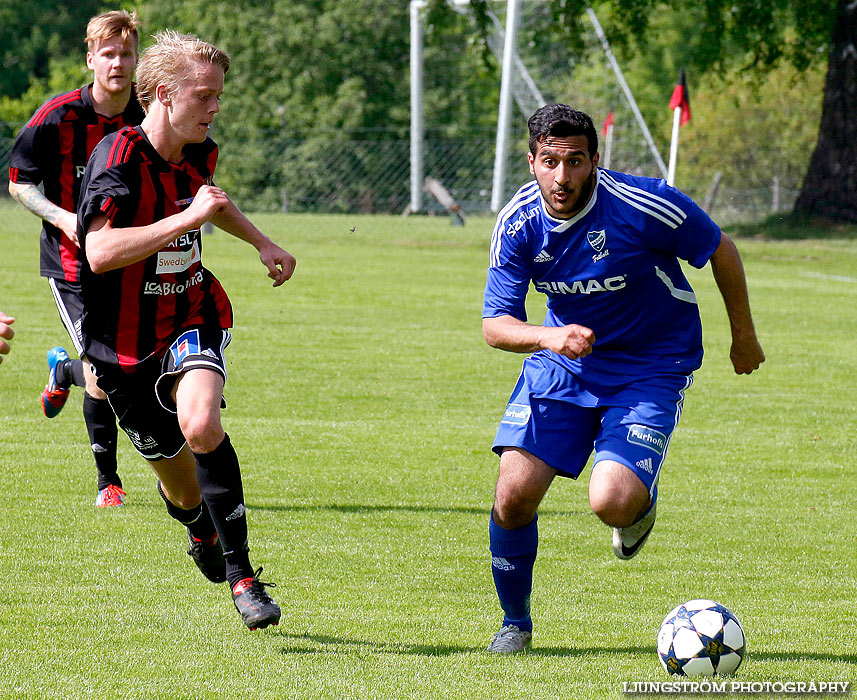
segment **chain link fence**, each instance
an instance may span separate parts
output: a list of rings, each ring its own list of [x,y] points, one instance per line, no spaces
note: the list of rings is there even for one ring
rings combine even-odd
[[[271,211],[314,213],[402,214],[410,202],[410,145],[407,128],[363,130],[293,134],[277,131],[260,132],[254,135],[237,131],[214,136],[221,148],[217,183],[225,188],[245,211]],[[456,130],[439,129],[426,131],[424,155],[425,175],[441,182],[465,214],[490,214],[495,135],[490,129]],[[707,205],[714,219],[723,224],[760,220],[773,213],[790,211],[799,191],[778,185],[775,179],[768,188],[739,189],[727,187],[687,192],[701,205]],[[526,163],[526,133],[514,134],[507,181],[510,192],[531,178]],[[8,196],[8,166],[15,130],[12,126],[0,124],[0,196]],[[425,195],[425,209],[427,214],[446,214],[442,205],[429,195]]]

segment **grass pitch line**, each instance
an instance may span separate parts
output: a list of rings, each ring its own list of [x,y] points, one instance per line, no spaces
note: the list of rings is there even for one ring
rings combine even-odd
[[[802,271],[799,273],[801,276],[849,283],[857,283],[857,278],[848,276],[834,275],[810,271]]]

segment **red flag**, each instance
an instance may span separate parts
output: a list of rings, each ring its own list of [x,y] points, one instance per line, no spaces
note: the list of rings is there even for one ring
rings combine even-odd
[[[614,123],[614,114],[611,110],[603,123],[602,132],[602,137],[606,138],[609,129]]]
[[[680,126],[686,124],[691,118],[691,113],[689,101],[689,94],[686,82],[686,77],[684,69],[681,69],[678,83],[675,88],[669,104],[670,109],[674,110],[678,107],[681,107]]]

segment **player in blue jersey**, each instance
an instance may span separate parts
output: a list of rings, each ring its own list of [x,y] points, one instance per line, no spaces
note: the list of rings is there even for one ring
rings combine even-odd
[[[691,199],[659,180],[599,169],[597,135],[590,117],[565,105],[547,105],[529,119],[529,165],[535,180],[521,188],[498,216],[492,237],[483,311],[483,335],[490,346],[513,352],[529,353],[503,416],[492,448],[501,458],[489,530],[493,577],[505,618],[487,650],[498,653],[523,652],[532,640],[530,594],[538,541],[537,509],[555,476],[578,478],[594,450],[594,462],[589,487],[590,506],[600,519],[613,529],[613,550],[621,560],[635,557],[655,525],[658,478],[693,375],[702,361],[702,329],[695,296],[681,269],[679,258],[700,269],[709,262],[726,307],[732,331],[731,361],[737,374],[749,374],[765,360],[751,317],[743,266],[734,244]],[[542,325],[528,324],[524,301],[530,284],[546,297],[547,314]]]

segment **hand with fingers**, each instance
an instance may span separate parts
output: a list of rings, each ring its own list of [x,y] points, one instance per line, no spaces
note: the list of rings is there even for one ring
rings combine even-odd
[[[261,261],[268,269],[268,275],[274,282],[273,286],[278,287],[292,277],[296,264],[296,259],[286,251],[272,242],[261,248],[259,252]]]
[[[3,357],[1,356],[10,353],[11,347],[7,340],[11,340],[14,336],[14,331],[11,327],[11,325],[16,319],[0,311],[0,362],[2,362]]]

